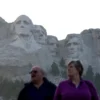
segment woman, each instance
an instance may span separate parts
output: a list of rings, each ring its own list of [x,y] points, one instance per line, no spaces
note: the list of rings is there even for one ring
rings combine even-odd
[[[62,82],[61,82],[57,88],[56,92],[55,93],[54,100],[99,100],[98,95],[95,88],[91,82],[86,80],[83,80],[82,77],[83,71],[83,67],[80,61],[71,61],[68,65],[67,71],[69,79]]]

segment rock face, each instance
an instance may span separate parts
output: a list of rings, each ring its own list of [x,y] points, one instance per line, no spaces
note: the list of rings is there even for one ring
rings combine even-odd
[[[34,25],[32,21],[29,17],[25,15],[20,15],[15,21],[11,23],[7,23],[6,21],[1,18],[0,19],[0,69],[1,67],[2,71],[6,71],[4,70],[8,68],[12,69],[7,72],[8,76],[14,80],[14,79],[16,76],[18,80],[18,77],[25,76],[28,74],[29,70],[31,67],[31,65],[40,65],[50,76],[51,69],[51,65],[55,62],[58,67],[60,74],[58,75],[61,75],[63,69],[61,68],[59,63],[62,58],[64,58],[66,65],[72,60],[80,60],[84,66],[85,71],[87,70],[88,66],[92,66],[94,68],[94,72],[100,72],[100,66],[99,68],[100,62],[100,45],[99,47],[100,41],[100,29],[91,29],[82,31],[80,34],[68,34],[64,40],[58,41],[58,39],[54,36],[48,35],[45,28],[43,26],[39,25]],[[10,73],[15,70],[19,70],[19,71],[12,74]],[[95,59],[92,58],[96,57],[95,58]],[[2,72],[1,76],[3,74]],[[5,77],[7,76],[6,74]]]
[[[85,31],[81,32],[81,35],[85,45],[86,45],[90,48],[91,52],[91,54],[89,54],[91,62],[90,65],[94,68],[94,72],[99,72],[100,74],[100,59],[99,61],[100,55],[99,56],[100,50],[100,46],[99,45],[100,41],[99,37],[100,39],[100,29],[91,29],[87,30],[83,30]]]
[[[64,48],[63,46],[64,51],[63,49],[63,54],[60,54],[64,56],[63,57],[65,60],[67,65],[70,61],[74,60],[78,60],[78,58],[81,62],[85,67],[84,66],[85,72],[88,67],[88,63],[90,63],[89,59],[90,61],[89,56],[91,55],[87,55],[90,53],[88,52],[91,52],[89,48],[85,45],[80,34],[71,34],[67,35],[67,36],[64,42]]]
[[[0,62],[0,66],[2,66],[6,68],[5,66],[17,66],[21,67],[25,66],[29,64],[36,65],[40,65],[46,72],[50,71],[50,67],[52,63],[53,62],[52,57],[49,53],[46,38],[47,38],[47,34],[45,29],[42,26],[38,25],[33,25],[32,21],[27,16],[23,15],[21,15],[12,23],[4,23],[0,29],[0,34],[1,38],[0,43],[0,55],[1,53]],[[27,72],[28,73],[23,73],[25,74],[29,73]],[[45,36],[42,35],[46,34],[45,35]],[[38,31],[35,31],[36,30]]]
[[[47,73],[47,77],[53,82],[58,85],[60,81],[65,79],[66,77],[66,69],[65,65],[67,66],[68,63],[72,60],[80,60],[82,63],[85,69],[84,74],[89,66],[92,66],[94,73],[99,72],[100,74],[100,29],[90,29],[82,31],[80,34],[68,34],[65,39],[64,39],[60,41],[54,36],[48,35],[45,28],[43,26],[39,25],[34,25],[30,18],[29,17],[25,15],[20,15],[15,21],[11,23],[7,23],[5,20],[0,17],[0,78],[2,77],[9,80],[13,82],[18,81],[29,81],[30,79],[30,75],[28,74],[30,70],[33,65],[38,65],[42,67],[45,71]],[[52,70],[55,75],[54,69],[55,71],[57,68],[58,75],[56,72],[56,76],[52,75]],[[13,84],[7,81],[9,84]]]
[[[25,51],[31,53],[29,52],[33,52],[41,48],[36,42],[32,33],[33,27],[32,21],[26,16],[24,15],[20,16],[19,16],[12,25],[13,29],[14,34],[15,32],[15,37],[12,43],[8,44],[11,45],[12,47],[21,48],[25,50]]]
[[[54,36],[52,36],[48,35],[47,38],[47,43],[50,54],[54,57],[57,56],[57,52],[58,44],[58,39]]]
[[[33,34],[37,43],[44,47],[47,43],[47,33],[44,27],[40,25],[34,25],[33,28]]]

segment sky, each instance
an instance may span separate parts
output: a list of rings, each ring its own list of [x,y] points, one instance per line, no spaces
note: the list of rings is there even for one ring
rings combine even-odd
[[[32,20],[33,24],[42,25],[47,30],[47,34],[56,36],[59,40],[65,39],[67,35],[67,34],[76,33],[80,34],[84,29],[95,28],[100,28],[100,0],[0,0],[0,17],[1,17],[6,20],[5,21],[9,22],[13,22],[19,16],[24,14],[25,15],[26,15]]]

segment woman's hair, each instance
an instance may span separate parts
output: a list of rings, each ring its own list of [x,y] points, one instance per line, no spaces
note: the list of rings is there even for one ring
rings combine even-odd
[[[75,68],[76,68],[79,73],[80,77],[82,76],[84,68],[83,67],[83,66],[79,60],[75,61],[71,61],[68,65],[68,66],[72,64],[73,64]]]

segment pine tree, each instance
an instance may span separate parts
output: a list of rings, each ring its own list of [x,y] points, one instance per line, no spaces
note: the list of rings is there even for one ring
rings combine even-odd
[[[7,80],[9,79],[4,79],[0,84],[0,95],[4,97],[4,100],[8,100],[13,97],[16,98],[17,98],[18,95],[23,86],[24,82],[22,81],[17,81],[17,80],[14,82]]]
[[[55,76],[59,75],[60,71],[59,73],[58,65],[54,62],[53,63],[51,66],[51,73]]]
[[[66,70],[62,70],[61,73],[61,75],[63,78],[67,78],[67,72],[66,74],[67,71]]]
[[[62,77],[65,78],[67,77],[66,68],[68,67],[66,67],[64,58],[62,57],[59,63],[60,66],[62,67],[61,74]]]
[[[94,78],[94,82],[97,89],[100,95],[100,74],[98,73],[96,73]]]
[[[93,71],[92,66],[89,66],[86,72],[86,76],[85,74],[84,78],[93,82],[94,80],[94,75]]]
[[[59,61],[61,62],[59,63],[62,68],[65,68],[65,60],[63,58]]]

